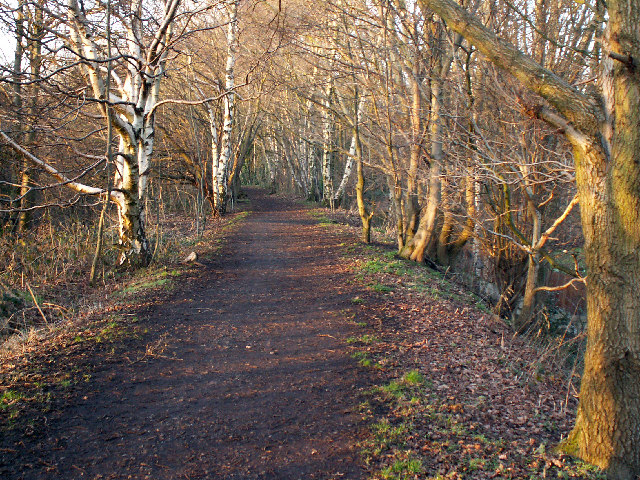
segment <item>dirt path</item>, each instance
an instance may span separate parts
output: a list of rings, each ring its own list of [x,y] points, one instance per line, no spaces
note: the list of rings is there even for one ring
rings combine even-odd
[[[356,444],[364,428],[356,410],[360,389],[367,384],[366,374],[349,355],[344,341],[354,330],[345,313],[355,307],[350,300],[359,293],[348,281],[348,275],[336,247],[339,242],[298,206],[253,190],[251,214],[217,260],[202,267],[200,278],[185,282],[164,303],[153,308],[139,320],[146,332],[141,339],[128,341],[121,357],[101,363],[100,357],[94,359],[91,380],[75,392],[72,401],[46,416],[46,425],[39,425],[35,435],[26,436],[10,446],[4,440],[0,468],[3,478],[46,479],[98,478],[103,479],[297,479],[362,478]]]

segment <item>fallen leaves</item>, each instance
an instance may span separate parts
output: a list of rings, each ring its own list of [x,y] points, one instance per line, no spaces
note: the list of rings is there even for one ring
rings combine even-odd
[[[376,433],[363,448],[374,471],[373,478],[387,478],[379,472],[385,472],[407,451],[414,452],[421,460],[422,473],[399,478],[485,479],[490,478],[602,478],[596,469],[553,453],[553,446],[571,430],[577,401],[567,393],[566,373],[548,364],[544,374],[531,374],[541,353],[520,338],[515,337],[499,317],[479,311],[465,293],[422,267],[408,262],[404,266],[382,247],[359,247],[353,267],[363,285],[394,285],[394,296],[379,295],[380,288],[371,293],[376,299],[376,311],[368,311],[365,303],[362,308],[378,341],[369,346],[367,354],[379,365],[383,365],[390,378],[402,376],[403,372],[417,368],[426,380],[422,387],[403,390],[402,395],[389,395],[383,386],[373,394],[372,403],[379,406],[370,413],[373,424],[401,422],[411,428],[400,438],[383,445]]]

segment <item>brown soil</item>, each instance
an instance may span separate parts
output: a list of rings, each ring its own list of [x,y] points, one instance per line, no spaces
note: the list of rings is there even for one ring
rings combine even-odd
[[[366,428],[357,410],[360,394],[374,375],[350,358],[345,340],[357,328],[347,320],[357,307],[351,299],[364,295],[350,279],[347,261],[339,256],[339,239],[331,235],[298,205],[251,190],[252,212],[216,259],[208,261],[161,302],[139,313],[133,334],[99,345],[89,342],[74,345],[74,385],[55,388],[46,413],[36,404],[4,432],[0,445],[0,477],[15,479],[127,479],[298,479],[361,478],[365,476],[357,446]],[[69,356],[49,357],[49,368],[63,368],[58,364]]]

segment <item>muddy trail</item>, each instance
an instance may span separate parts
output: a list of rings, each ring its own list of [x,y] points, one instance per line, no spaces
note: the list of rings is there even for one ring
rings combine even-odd
[[[90,374],[90,380],[75,386],[72,394],[25,429],[15,429],[4,434],[0,447],[0,477],[10,479],[299,479],[364,478],[357,444],[366,430],[357,408],[361,392],[370,384],[372,373],[360,367],[350,356],[345,340],[357,328],[346,319],[356,307],[352,298],[362,294],[350,279],[345,259],[340,257],[339,239],[331,235],[299,205],[254,190],[250,191],[252,212],[216,258],[203,264],[194,277],[187,279],[158,304],[138,313],[137,337],[124,339],[108,353],[94,353],[81,370]]]

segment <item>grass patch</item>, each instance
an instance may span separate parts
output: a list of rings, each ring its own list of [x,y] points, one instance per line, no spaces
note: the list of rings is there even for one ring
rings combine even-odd
[[[348,344],[352,344],[357,343],[368,345],[375,342],[380,341],[374,336],[369,334],[365,334],[358,337],[350,337],[346,340]]]
[[[178,270],[169,270],[165,268],[161,268],[161,269],[154,271],[147,270],[140,273],[141,278],[136,278],[128,285],[116,293],[120,297],[127,297],[135,293],[145,290],[160,288],[170,289],[173,284],[172,278],[180,276],[181,272]]]
[[[412,385],[422,385],[425,383],[425,379],[423,375],[416,370],[411,370],[404,375],[403,378],[404,383]]]
[[[400,423],[396,425],[392,425],[388,418],[384,418],[378,422],[374,423],[370,426],[371,431],[374,435],[375,439],[375,444],[373,453],[378,455],[392,446],[404,446],[403,438],[410,428],[405,422]]]
[[[320,226],[330,226],[339,223],[332,219],[327,216],[324,210],[320,209],[313,209],[308,213],[312,216],[318,221]]]
[[[359,261],[355,271],[357,279],[373,290],[380,293],[388,293],[395,290],[398,284],[411,291],[423,294],[431,298],[446,300],[472,305],[480,311],[489,312],[490,308],[476,295],[449,281],[444,274],[428,267],[405,259],[398,256],[395,250],[390,250],[378,245],[360,245],[356,251],[348,250],[349,255],[360,251],[370,258]]]
[[[395,289],[394,288],[387,285],[385,285],[378,283],[376,283],[372,285],[371,284],[370,288],[375,291],[381,293],[387,293],[391,292]]]
[[[68,388],[71,387],[72,383],[71,379],[69,378],[64,378],[60,380],[59,385],[64,388]]]
[[[383,479],[395,480],[406,479],[413,479],[415,476],[424,472],[423,462],[420,459],[411,457],[407,459],[398,459],[391,465],[381,470],[380,474]]]
[[[10,411],[15,404],[25,399],[24,394],[15,390],[9,389],[4,391],[0,397],[0,410],[5,411]]]
[[[351,356],[351,358],[357,360],[360,365],[364,367],[369,367],[372,365],[372,361],[369,357],[369,355],[365,352],[354,352]]]

